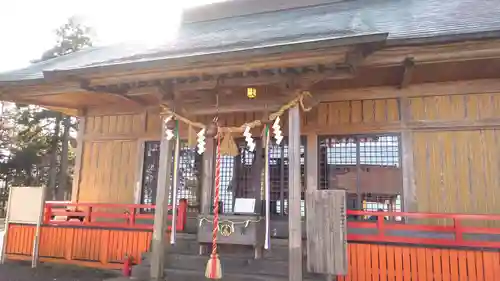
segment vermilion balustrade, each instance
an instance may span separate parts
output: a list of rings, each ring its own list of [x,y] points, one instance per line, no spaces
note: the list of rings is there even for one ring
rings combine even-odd
[[[372,217],[377,218],[372,220],[352,220],[347,222],[348,229],[356,229],[377,230],[369,234],[358,234],[350,233],[347,237],[349,241],[379,242],[427,245],[490,248],[500,248],[500,227],[484,227],[464,226],[469,222],[478,222],[497,221],[500,226],[500,215],[449,214],[441,213],[418,213],[396,212],[374,212],[351,210],[347,210],[347,216]],[[445,219],[451,222],[451,225],[441,225],[421,224],[422,221],[431,219]],[[448,234],[449,238],[443,238],[441,234]],[[404,232],[394,236],[395,231]],[[419,237],[415,234],[424,235],[429,237]],[[401,218],[401,221],[396,221],[395,218]],[[393,218],[388,220],[385,219],[386,217]],[[468,234],[470,237],[463,237]],[[473,238],[469,235],[475,235]]]
[[[152,220],[154,220],[154,214],[150,213],[141,213],[140,209],[152,210],[156,209],[156,205],[148,204],[117,204],[95,203],[79,203],[57,202],[48,202],[45,204],[44,219],[44,225],[77,225],[99,227],[110,227],[136,229],[144,229],[148,230],[153,228]],[[180,200],[177,213],[176,229],[182,231],[186,224],[187,200]],[[54,220],[56,216],[75,218],[77,220]],[[150,223],[140,223],[139,220],[150,220]],[[172,221],[172,215],[170,213],[167,220]],[[172,206],[168,206],[168,210],[172,211]],[[104,221],[101,219],[107,219],[113,221]],[[171,230],[171,225],[169,225],[169,230]]]
[[[474,221],[498,221],[500,226],[500,215],[447,214],[441,213],[378,212],[348,210],[346,214],[350,217],[373,217],[373,220],[348,220],[347,225],[349,230],[358,229],[364,229],[368,233],[349,233],[347,237],[349,241],[394,243],[449,246],[491,248],[500,248],[500,227],[482,227],[466,226],[467,222]],[[44,225],[78,225],[98,227],[109,227],[152,230],[154,214],[140,212],[141,209],[155,209],[156,205],[146,204],[119,204],[51,202],[46,204],[44,218]],[[176,230],[184,230],[186,222],[187,201],[181,200],[178,207],[178,216],[176,226]],[[444,225],[422,224],[422,221],[430,219],[448,220],[452,224]],[[53,216],[78,217],[83,221],[73,220],[67,221],[53,220]],[[139,220],[150,220],[149,223],[138,223]],[[109,219],[114,221],[106,222],[101,219]],[[173,219],[170,213],[167,218]],[[401,218],[401,221],[396,221],[395,218]],[[393,218],[386,221],[386,217]],[[77,211],[68,211],[69,208]],[[469,237],[463,237],[468,233]],[[173,206],[169,206],[170,211]],[[444,236],[439,234],[449,234]],[[416,233],[420,235],[411,235]]]

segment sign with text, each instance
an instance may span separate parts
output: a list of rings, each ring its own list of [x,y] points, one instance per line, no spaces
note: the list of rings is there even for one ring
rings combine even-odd
[[[11,187],[10,192],[7,214],[8,214],[8,223],[21,223],[36,224],[40,217],[42,210],[41,206],[43,198],[43,187]]]

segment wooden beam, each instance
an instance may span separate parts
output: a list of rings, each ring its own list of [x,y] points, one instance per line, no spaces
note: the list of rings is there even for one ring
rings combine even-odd
[[[79,195],[81,180],[81,175],[83,159],[84,147],[84,138],[86,126],[86,120],[85,113],[82,113],[83,117],[79,117],[78,127],[78,131],[76,139],[77,144],[75,156],[75,163],[73,177],[71,199],[72,202],[79,202]]]
[[[497,93],[500,92],[500,79],[479,79],[475,80],[469,80],[446,82],[433,83],[413,84],[403,89],[399,89],[395,87],[386,86],[380,87],[354,88],[355,89],[314,91],[312,93],[317,100],[321,102],[327,102],[372,99],[384,99],[404,97],[417,97],[440,96],[472,94]]]
[[[157,88],[159,95],[159,102],[167,105],[171,109],[178,113],[182,114],[185,118],[191,116],[191,113],[187,111],[180,99],[180,95],[176,94],[175,85],[170,81],[166,82],[162,83],[161,82]]]
[[[49,110],[63,113],[70,116],[81,116],[78,114],[80,114],[82,110],[75,109],[63,108],[59,107],[45,106],[44,108],[48,109]]]
[[[170,81],[168,82],[160,82],[158,86],[157,87],[159,93],[160,99],[160,101],[169,100],[174,100],[175,98],[174,90],[174,86]]]
[[[472,120],[427,120],[411,121],[407,122],[406,127],[412,130],[427,131],[440,131],[444,130],[451,131],[476,130],[500,128],[500,118],[484,118],[486,119]]]
[[[170,178],[172,159],[173,142],[165,138],[165,127],[162,121],[162,134],[160,150],[159,171],[156,199],[155,205],[156,205],[154,220],[152,243],[151,263],[150,272],[150,278],[154,280],[163,280],[164,274],[164,266],[166,247],[168,244],[165,237],[168,227],[167,223],[168,211],[168,202],[171,179]]]
[[[353,124],[321,126],[312,125],[312,126],[303,128],[303,134],[308,134],[329,135],[333,134],[340,135],[363,134],[382,133],[400,133],[407,129],[413,131],[465,131],[491,129],[500,129],[500,118],[486,118],[488,119],[472,120],[430,120],[408,121],[405,126],[402,122],[378,122],[362,124]]]
[[[35,97],[42,96],[57,95],[69,93],[77,93],[86,92],[86,90],[82,89],[79,83],[68,81],[47,82],[46,80],[40,79],[41,80],[30,81],[6,82],[8,84],[4,86],[3,85],[1,93],[7,95],[17,95],[21,92],[25,96]],[[0,82],[0,84],[4,84],[5,82]]]
[[[409,46],[401,46],[387,47],[377,51],[370,56],[364,61],[363,65],[370,66],[391,66],[400,65],[404,58],[411,57],[420,64],[440,62],[463,61],[481,59],[496,58],[500,57],[500,39],[488,40],[482,40],[437,44],[429,44]]]
[[[89,80],[83,79],[81,82],[81,88],[88,91],[102,94],[107,95],[112,95],[117,97],[125,101],[131,102],[138,105],[142,106],[146,106],[147,104],[130,96],[127,96],[127,94],[130,90],[132,86],[125,84],[116,84],[101,86],[103,85],[92,86]]]
[[[33,100],[19,99],[4,99],[4,101],[8,101],[13,102],[19,104],[32,105],[36,105],[47,109],[51,108],[57,111],[62,112],[74,113],[84,109],[82,108],[73,108],[66,106],[68,105],[57,103],[50,103],[50,104]],[[69,114],[72,115],[74,114]]]
[[[301,51],[260,56],[226,59],[215,59],[213,54],[210,60],[200,60],[194,61],[190,58],[183,58],[168,64],[161,61],[148,63],[148,70],[140,66],[136,67],[132,73],[127,66],[117,66],[111,69],[93,74],[92,84],[99,85],[118,83],[129,81],[159,79],[192,76],[208,73],[215,75],[231,72],[284,67],[298,67],[306,65],[328,63],[344,63],[345,55],[350,47],[342,47],[316,49],[312,51]],[[461,61],[475,59],[500,58],[500,40],[481,40],[455,43],[412,46],[402,46],[385,48],[375,52],[363,61],[362,66],[391,66],[400,65],[405,58],[411,56],[420,63],[444,62],[449,61]],[[79,75],[90,77],[91,74],[85,75],[85,71],[76,71]],[[53,73],[55,77],[66,74],[62,73]]]
[[[411,82],[413,75],[413,74],[415,67],[415,60],[414,62],[413,58],[406,58],[403,63],[403,67],[404,67],[403,73],[399,88],[402,89],[402,88],[406,88]]]
[[[181,77],[187,77],[199,75],[206,73],[215,76],[233,72],[244,71],[257,71],[263,69],[270,69],[284,67],[301,67],[305,65],[328,64],[343,63],[348,47],[343,46],[326,50],[326,49],[312,51],[300,51],[289,53],[282,53],[274,55],[250,58],[247,56],[241,59],[223,60],[216,60],[212,55],[210,60],[205,62],[201,61],[195,62],[190,62],[190,59],[183,58],[168,65],[168,69],[165,69],[165,63],[159,64],[157,68],[148,70],[130,72],[117,70],[112,73],[105,73],[91,78],[91,85],[105,85],[109,84],[145,80],[163,79]]]
[[[205,151],[203,154],[203,169],[201,199],[201,212],[204,216],[210,214],[212,206],[212,192],[214,181],[214,167],[215,155],[214,138],[206,138],[206,144]]]
[[[318,134],[307,134],[306,163],[306,182],[307,190],[309,191],[318,189],[318,174],[319,176],[318,169]]]
[[[345,64],[351,68],[352,73],[356,74],[358,66],[362,65],[366,58],[377,50],[382,48],[385,41],[381,41],[383,42],[378,42],[362,44],[357,45],[353,47],[353,49],[347,52],[345,60]]]
[[[289,281],[303,281],[303,274],[302,270],[303,266],[302,243],[302,234],[301,197],[302,189],[300,175],[301,175],[300,164],[301,153],[300,150],[300,116],[299,107],[295,106],[289,110],[289,115],[288,119],[289,127],[289,184],[288,202],[289,214]]]
[[[145,143],[147,143],[143,140],[141,139],[137,141],[137,145],[136,158],[137,160],[135,174],[134,200],[134,204],[141,204],[142,189],[143,177],[144,163]]]
[[[182,83],[178,82],[170,90],[160,87],[164,100],[170,100],[174,99],[173,95],[167,93],[171,91],[180,92],[188,92],[204,90],[209,90],[227,88],[268,85],[278,85],[287,83],[292,76],[295,80],[299,80],[305,83],[314,83],[321,80],[342,79],[352,78],[353,74],[351,68],[340,65],[336,66],[334,65],[325,71],[320,73],[308,72],[310,73],[285,73],[270,75],[262,75],[262,74],[255,76],[247,75],[240,77],[228,77],[218,80],[199,80],[192,82],[187,81]],[[147,85],[152,84],[148,82]]]
[[[203,106],[190,106],[186,105],[186,109],[190,114],[194,116],[199,115],[208,115],[216,113],[225,113],[248,112],[269,111],[273,111],[278,109],[285,103],[292,99],[291,97],[287,99],[282,98],[273,100],[269,99],[255,100],[249,100],[241,99],[230,101],[225,101],[217,107],[214,103],[212,107],[208,103]]]
[[[411,106],[409,98],[404,97],[399,100],[400,111],[401,113],[402,130],[401,134],[402,162],[403,191],[403,211],[408,212],[416,211],[417,204],[416,185],[414,171],[414,161],[413,138],[413,132],[408,128],[408,124],[411,119]]]
[[[128,105],[124,104],[110,104],[108,105],[104,105],[98,106],[88,107],[87,111],[89,116],[96,116],[117,115],[121,115],[140,114],[146,112],[159,112],[160,109],[158,105],[156,105],[145,107],[129,104]]]

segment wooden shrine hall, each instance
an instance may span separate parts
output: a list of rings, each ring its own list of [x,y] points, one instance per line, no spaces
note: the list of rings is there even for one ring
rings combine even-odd
[[[279,280],[350,280],[354,281],[419,280],[500,280],[500,181],[498,177],[500,150],[500,11],[494,1],[380,0],[234,0],[185,9],[176,40],[157,47],[140,48],[125,45],[94,47],[0,75],[0,99],[23,104],[32,104],[78,117],[79,127],[71,202],[46,202],[43,214],[39,242],[33,242],[36,226],[14,220],[7,225],[5,259],[30,260],[36,243],[41,261],[117,269],[132,263],[132,276],[160,280],[199,280],[203,278],[248,281]],[[80,220],[54,220],[54,216],[77,216]]]

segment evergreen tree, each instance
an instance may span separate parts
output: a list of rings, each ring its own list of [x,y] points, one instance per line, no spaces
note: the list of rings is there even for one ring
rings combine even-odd
[[[49,190],[48,199],[61,200],[69,198],[71,190],[71,178],[70,174],[73,155],[70,150],[70,144],[75,142],[70,138],[74,134],[77,123],[76,118],[57,112],[30,105],[18,105],[10,106],[9,110],[4,110],[0,124],[0,184],[2,181],[6,191],[9,186],[36,186],[46,184]],[[51,49],[44,52],[39,60],[32,61],[35,63],[70,54],[83,48],[91,46],[91,30],[77,21],[73,16],[64,24],[55,31],[57,42]]]

